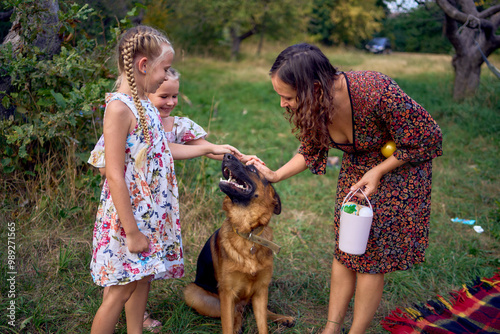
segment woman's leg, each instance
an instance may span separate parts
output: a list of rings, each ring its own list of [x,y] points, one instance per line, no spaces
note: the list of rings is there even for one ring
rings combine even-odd
[[[340,333],[348,306],[354,292],[356,280],[356,273],[346,267],[334,258],[332,266],[330,293],[328,316],[328,321],[322,334],[336,334]]]
[[[149,284],[150,278],[149,276],[137,281],[137,286],[133,293],[125,304],[126,319],[127,325],[127,333],[130,334],[135,334],[133,333],[141,334],[143,330],[143,324],[149,290]]]
[[[125,285],[120,285],[110,286],[103,297],[103,301],[94,318],[91,331],[92,334],[111,334],[114,332],[115,326],[126,302],[131,296],[136,288],[137,282],[132,282]]]
[[[354,303],[354,313],[353,322],[349,334],[365,333],[371,322],[381,301],[384,285],[384,274],[365,274],[357,273],[357,280]]]

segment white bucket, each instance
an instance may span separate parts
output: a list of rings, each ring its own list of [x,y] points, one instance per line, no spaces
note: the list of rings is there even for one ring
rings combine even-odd
[[[357,255],[361,255],[365,253],[371,227],[373,216],[360,216],[344,212],[343,208],[345,203],[350,200],[355,193],[359,190],[364,196],[369,205],[370,209],[373,211],[371,204],[364,192],[360,189],[356,189],[358,190],[349,192],[345,198],[340,209],[341,210],[340,217],[339,240],[339,249],[347,253]]]

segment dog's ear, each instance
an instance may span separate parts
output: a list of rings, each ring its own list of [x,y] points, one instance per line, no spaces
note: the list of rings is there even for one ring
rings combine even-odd
[[[274,214],[279,215],[281,212],[281,202],[280,198],[278,194],[273,187],[274,193],[275,206],[274,209]]]

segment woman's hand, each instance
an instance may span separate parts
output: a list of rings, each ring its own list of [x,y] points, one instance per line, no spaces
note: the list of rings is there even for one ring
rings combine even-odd
[[[259,158],[255,157],[256,158],[252,158],[248,161],[247,161],[246,165],[254,165],[259,172],[270,182],[274,183],[279,181],[279,178],[276,172],[268,168]]]
[[[146,235],[145,235],[141,232],[138,229],[137,231],[126,233],[127,239],[127,246],[130,252],[133,253],[148,252],[149,250],[149,246],[150,242]]]
[[[361,188],[368,198],[369,197],[376,192],[378,188],[382,174],[378,172],[377,168],[373,168],[366,172],[363,176],[359,181],[350,188],[351,192]],[[354,195],[359,198],[363,198],[365,197],[359,192]]]
[[[365,193],[367,197],[368,197],[376,192],[380,183],[382,176],[398,167],[403,165],[406,161],[399,160],[392,155],[388,158],[378,165],[369,170],[359,181],[350,188],[351,191],[355,191],[356,189],[361,188]],[[355,193],[358,198],[363,198],[363,195],[359,193]]]

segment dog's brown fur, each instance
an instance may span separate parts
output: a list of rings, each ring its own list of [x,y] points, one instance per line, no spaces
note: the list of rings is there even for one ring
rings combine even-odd
[[[293,326],[295,321],[293,317],[275,314],[267,310],[268,298],[268,287],[272,278],[273,266],[273,252],[267,247],[253,243],[241,236],[249,233],[260,226],[264,226],[260,237],[270,240],[274,237],[271,229],[268,225],[273,213],[279,214],[281,210],[281,203],[278,195],[270,183],[252,166],[244,166],[231,155],[225,155],[223,163],[223,172],[224,176],[239,178],[246,174],[247,180],[246,185],[250,184],[253,189],[251,194],[242,194],[239,188],[228,186],[229,182],[221,181],[220,187],[227,195],[223,202],[223,209],[226,213],[226,218],[218,232],[214,233],[207,242],[207,252],[209,247],[213,265],[213,272],[217,285],[217,293],[208,291],[195,282],[188,285],[184,291],[185,302],[203,315],[214,317],[221,317],[223,334],[239,333],[242,325],[242,315],[244,308],[251,300],[259,334],[268,333],[267,319],[289,326]],[[204,261],[201,253],[198,262],[197,282],[200,277],[200,261]]]

